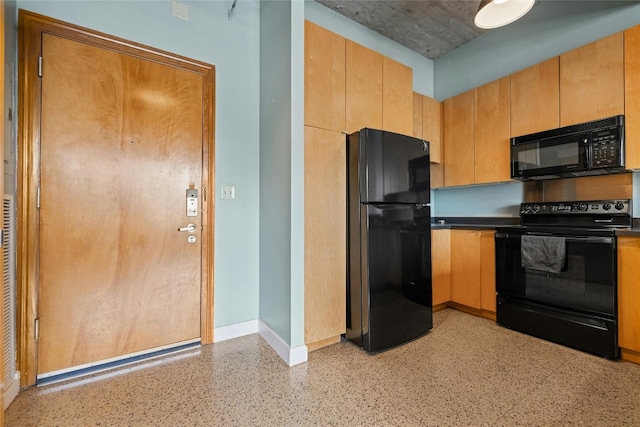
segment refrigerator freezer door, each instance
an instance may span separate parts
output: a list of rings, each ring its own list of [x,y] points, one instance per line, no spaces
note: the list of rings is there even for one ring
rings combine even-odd
[[[348,315],[350,322],[346,337],[369,352],[376,352],[396,346],[427,333],[432,327],[431,259],[430,252],[430,225],[428,221],[415,220],[424,216],[429,217],[429,207],[421,205],[369,205],[360,205],[360,230],[350,230],[357,234],[350,237],[350,265],[348,301]]]
[[[357,181],[350,184],[352,195],[358,194],[359,202],[366,203],[429,203],[429,143],[423,140],[390,132],[365,128],[349,136],[349,160],[350,178]]]

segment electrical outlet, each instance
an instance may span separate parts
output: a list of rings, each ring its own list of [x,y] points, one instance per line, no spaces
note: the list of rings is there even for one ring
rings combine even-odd
[[[221,199],[235,199],[235,187],[233,186],[221,186]]]

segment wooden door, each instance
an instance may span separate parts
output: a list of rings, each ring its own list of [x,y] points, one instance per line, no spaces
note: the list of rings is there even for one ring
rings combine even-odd
[[[444,182],[446,186],[468,185],[474,183],[474,143],[475,139],[474,130],[475,91],[471,90],[448,99],[444,101],[444,145],[445,157]]]
[[[346,97],[345,124],[347,133],[351,133],[366,127],[377,129],[383,129],[383,119],[382,101],[383,93],[383,56],[379,53],[346,39],[346,63],[345,86]]]
[[[346,39],[311,22],[305,20],[305,88],[304,92],[305,100],[305,125],[341,132],[345,130],[345,59]]]
[[[451,255],[450,264],[451,272],[450,276],[451,296],[451,301],[457,303],[473,308],[480,309],[481,299],[480,281],[481,273],[481,245],[480,232],[467,230],[451,230],[450,235],[450,241]]]
[[[511,137],[519,136],[559,127],[559,57],[554,57],[550,59],[527,68],[511,75]]]
[[[40,210],[38,376],[200,338],[201,257],[201,215],[186,217],[186,192],[190,187],[202,193],[203,145],[203,78],[198,74],[138,57],[44,33],[42,41],[42,88]],[[194,233],[177,231],[189,223],[194,225]]]
[[[510,181],[510,77],[508,76],[476,88],[475,125],[475,183],[478,184]]]
[[[383,68],[382,129],[404,135],[411,135],[413,128],[413,95],[412,68],[384,56],[383,59]]]
[[[305,126],[305,310],[305,343],[310,351],[320,347],[340,341],[340,335],[346,331],[346,296],[345,292],[346,280],[346,169],[345,165],[346,153],[345,136],[339,132]]]
[[[624,113],[624,46],[623,33],[620,32],[560,55],[560,126],[566,126],[604,118]]]

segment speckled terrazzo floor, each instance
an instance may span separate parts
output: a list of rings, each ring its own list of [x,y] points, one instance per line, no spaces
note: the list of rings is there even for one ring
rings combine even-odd
[[[258,335],[247,336],[134,366],[106,375],[22,391],[6,412],[6,426],[567,426],[640,426],[640,365],[606,360],[501,328],[491,321],[448,309],[434,314],[434,329],[428,335],[398,348],[371,357],[346,341],[310,353],[308,363],[288,368]]]

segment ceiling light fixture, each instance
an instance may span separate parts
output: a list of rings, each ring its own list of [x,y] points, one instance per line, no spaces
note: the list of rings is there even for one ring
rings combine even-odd
[[[483,29],[491,29],[503,26],[511,23],[524,16],[533,6],[536,0],[482,0],[474,20],[476,26]]]

